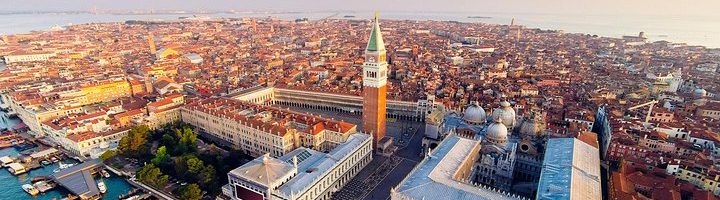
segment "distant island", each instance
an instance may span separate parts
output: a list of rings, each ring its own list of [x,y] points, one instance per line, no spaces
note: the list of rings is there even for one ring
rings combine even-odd
[[[473,18],[486,19],[490,19],[493,17],[481,16],[469,16],[466,18]]]

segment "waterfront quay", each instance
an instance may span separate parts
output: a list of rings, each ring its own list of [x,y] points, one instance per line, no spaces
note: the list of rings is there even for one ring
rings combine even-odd
[[[23,166],[23,173],[13,174],[7,167],[0,168],[0,199],[35,199],[42,200],[61,199],[71,197],[77,197],[71,190],[56,183],[51,177],[59,172],[63,171],[62,168],[82,167],[82,164],[78,161],[69,157],[60,149],[53,148],[33,139],[24,133],[10,132],[5,132],[2,138],[9,138],[10,134],[18,141],[26,141],[22,143],[8,143],[9,145],[0,148],[0,157],[3,162],[15,163],[19,166]],[[102,181],[105,185],[107,190],[104,194],[95,196],[94,199],[117,199],[120,197],[128,197],[128,193],[133,191],[131,185],[123,178],[112,173],[109,177],[95,176],[90,176],[87,181],[97,188],[96,182]],[[34,196],[23,190],[22,186],[28,184],[32,185],[42,181],[48,183],[49,189]],[[0,122],[12,122],[10,123],[1,123],[0,127],[12,127],[19,123],[19,120],[11,118],[4,121],[0,120]],[[104,168],[103,162],[98,162],[95,167]],[[0,113],[0,116],[4,116],[4,113]],[[85,186],[91,186],[87,182]]]

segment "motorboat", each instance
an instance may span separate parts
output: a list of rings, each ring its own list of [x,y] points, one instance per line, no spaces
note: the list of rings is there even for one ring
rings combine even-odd
[[[35,196],[40,193],[39,192],[33,185],[29,184],[24,184],[23,186],[22,184],[22,189],[32,196]]]
[[[58,172],[64,169],[66,169],[74,165],[75,164],[66,164],[62,163],[62,161],[58,162],[59,167],[56,169],[52,171],[54,172]]]
[[[97,184],[98,188],[101,193],[103,193],[107,192],[107,190],[106,186],[102,180],[100,180]]]
[[[106,178],[110,178],[110,174],[104,169],[102,170],[101,171],[102,176]]]

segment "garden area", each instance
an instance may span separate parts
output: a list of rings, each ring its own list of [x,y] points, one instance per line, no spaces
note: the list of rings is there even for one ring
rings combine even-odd
[[[113,160],[136,165],[135,178],[144,184],[172,194],[180,199],[195,200],[214,197],[222,193],[221,187],[228,182],[227,173],[252,159],[252,157],[235,150],[219,147],[214,144],[198,139],[198,135],[189,125],[181,123],[167,125],[160,129],[154,131],[143,125],[134,127],[130,130],[128,135],[121,139],[117,150],[107,152],[100,157],[107,161]],[[118,162],[113,162],[109,165],[116,167]]]

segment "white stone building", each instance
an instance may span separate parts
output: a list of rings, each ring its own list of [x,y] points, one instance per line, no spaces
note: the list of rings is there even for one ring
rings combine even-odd
[[[318,200],[331,199],[333,193],[339,190],[348,182],[366,165],[372,160],[372,136],[365,134],[358,133],[350,136],[346,142],[342,143],[327,153],[321,152],[306,148],[298,148],[279,158],[273,158],[267,154],[257,158],[250,162],[235,169],[228,173],[229,184],[222,187],[224,195],[234,200],[245,199],[267,199],[300,200],[311,199]]]

